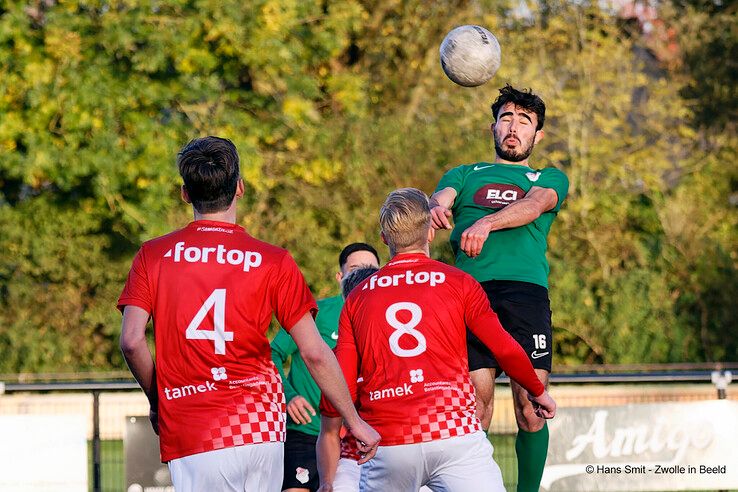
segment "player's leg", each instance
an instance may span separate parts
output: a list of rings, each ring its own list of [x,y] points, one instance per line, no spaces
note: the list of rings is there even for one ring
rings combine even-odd
[[[496,368],[482,368],[470,372],[471,381],[475,389],[475,396],[477,407],[477,416],[480,420],[484,431],[487,432],[492,420],[494,409],[494,396],[496,372]]]
[[[358,465],[357,461],[347,458],[341,458],[338,463],[337,469],[333,483],[333,492],[359,492],[359,484],[362,465]]]
[[[361,475],[358,488],[362,492],[417,492],[425,480],[424,460],[420,443],[407,445],[385,446],[380,445],[374,458],[366,463],[361,468]]]
[[[524,282],[497,282],[495,295],[496,301],[493,307],[498,313],[503,325],[523,348],[528,355],[541,381],[547,385],[552,362],[552,341],[551,312],[547,289],[541,286]],[[548,447],[548,430],[545,420],[536,416],[525,390],[514,382],[511,382],[516,419],[519,430],[516,440],[516,453],[518,461],[518,492],[538,491],[546,459]]]
[[[308,492],[317,490],[319,484],[317,468],[316,453],[315,449],[317,438],[308,434],[290,429],[287,433],[285,444],[284,461],[284,475],[282,485],[282,491],[287,492]]]
[[[482,428],[487,431],[490,425],[494,410],[494,401],[495,379],[497,375],[497,362],[494,357],[484,344],[472,333],[467,328],[467,347],[469,368],[471,381],[475,389],[475,396],[477,408],[477,416],[480,420],[482,424]]]
[[[430,476],[426,484],[433,492],[463,492],[477,490],[481,490],[493,492],[505,492],[501,471],[493,457],[493,448],[487,437],[485,432],[476,432],[463,436],[423,443],[423,453]]]
[[[267,492],[279,492],[282,479],[283,442],[273,442],[232,447],[191,455],[170,461],[169,467],[173,485],[177,492],[199,492],[205,490],[216,490],[226,492],[242,492],[256,490]]]
[[[540,486],[540,481],[544,470],[548,448],[549,435],[546,420],[536,415],[532,404],[527,396],[527,391],[515,382],[511,382],[516,419],[519,430],[516,440],[516,452],[518,459],[518,485],[517,489],[519,492],[538,491]],[[547,388],[549,372],[543,369],[535,369],[540,379]]]

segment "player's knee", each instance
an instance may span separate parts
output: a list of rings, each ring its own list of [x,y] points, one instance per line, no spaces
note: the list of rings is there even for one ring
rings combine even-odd
[[[527,406],[521,410],[523,411],[516,412],[516,418],[519,429],[528,432],[536,432],[542,429],[545,424],[545,419],[536,415],[532,406]]]

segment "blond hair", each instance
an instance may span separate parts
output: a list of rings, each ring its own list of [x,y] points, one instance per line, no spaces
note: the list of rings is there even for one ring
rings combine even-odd
[[[422,247],[426,244],[431,218],[427,194],[415,188],[402,188],[389,193],[380,211],[380,224],[381,230],[392,254],[401,249],[406,249],[410,247]]]

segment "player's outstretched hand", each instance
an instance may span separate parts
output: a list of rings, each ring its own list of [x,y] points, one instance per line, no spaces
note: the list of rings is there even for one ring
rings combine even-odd
[[[434,229],[451,229],[453,228],[449,220],[453,213],[447,208],[441,205],[436,205],[430,209],[432,220],[432,225]]]
[[[361,458],[358,462],[359,465],[366,463],[373,458],[376,453],[379,442],[381,438],[378,432],[374,429],[362,419],[359,419],[358,424],[351,426],[349,429],[357,441],[358,446]]]
[[[554,417],[556,413],[556,403],[546,390],[542,394],[537,397],[534,397],[528,393],[528,399],[532,402],[536,415],[545,419],[550,419]]]
[[[490,227],[485,218],[481,218],[463,232],[461,237],[460,248],[465,254],[471,258],[478,256],[481,252],[485,242],[490,234]]]
[[[310,404],[303,396],[299,395],[293,397],[287,405],[287,412],[294,422],[303,425],[310,423],[312,421],[312,417],[316,415],[314,408]]]

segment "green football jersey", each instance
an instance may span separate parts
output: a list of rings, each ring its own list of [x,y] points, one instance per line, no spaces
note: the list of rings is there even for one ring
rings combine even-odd
[[[565,174],[556,168],[532,169],[528,166],[481,162],[452,168],[441,179],[435,191],[450,187],[458,192],[452,208],[454,224],[450,240],[456,259],[456,266],[481,282],[491,280],[513,280],[534,283],[548,288],[549,266],[546,257],[547,244],[546,239],[552,224],[567,194],[569,183]],[[533,186],[553,189],[558,194],[558,201],[555,207],[527,225],[491,232],[479,256],[475,258],[468,257],[460,248],[461,234],[480,218],[497,212],[506,206],[523,198]]]
[[[287,428],[312,435],[318,435],[320,430],[320,421],[319,406],[321,395],[320,389],[311,376],[303,360],[293,339],[284,329],[280,329],[271,344],[273,362],[277,367],[282,378],[287,403],[297,395],[303,396],[315,410],[316,414],[309,423],[304,425],[296,423],[288,415]],[[339,295],[317,301],[318,309],[318,314],[315,321],[321,336],[331,349],[335,347],[338,336],[338,325],[340,313],[344,303],[343,297]],[[283,366],[289,356],[292,356],[289,374],[285,377]]]

